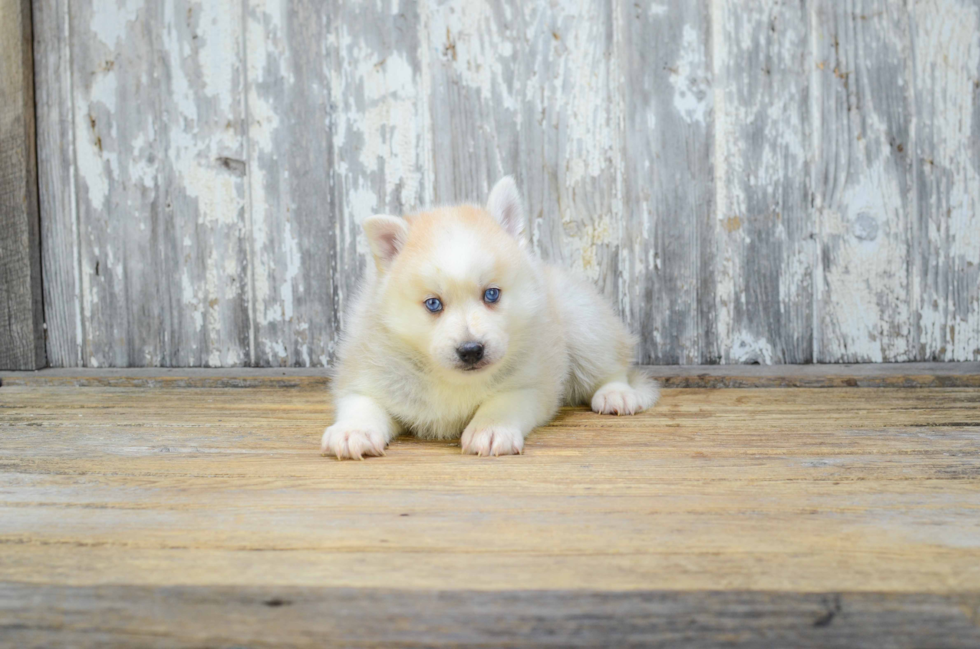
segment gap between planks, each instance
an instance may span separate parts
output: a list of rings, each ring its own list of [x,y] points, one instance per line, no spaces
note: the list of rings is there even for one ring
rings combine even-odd
[[[778,365],[646,366],[645,370],[666,388],[798,388],[885,387],[926,388],[957,387],[980,387],[980,362],[944,363],[924,363]],[[50,368],[32,372],[0,372],[0,386],[155,387],[188,388],[245,388],[256,387],[321,388],[329,385],[331,369],[327,368],[114,368],[108,369]]]

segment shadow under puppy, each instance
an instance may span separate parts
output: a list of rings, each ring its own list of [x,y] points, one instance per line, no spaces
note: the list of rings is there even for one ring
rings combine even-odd
[[[363,224],[375,261],[349,315],[333,388],[337,421],[322,436],[322,452],[340,459],[382,455],[389,441],[406,429],[427,440],[461,438],[462,452],[484,456],[522,453],[526,436],[535,427],[549,422],[561,404],[589,403],[597,414],[631,415],[654,405],[659,395],[657,385],[631,364],[635,340],[592,285],[538,259],[528,245],[521,199],[513,180],[506,176],[493,187],[486,209],[471,205],[436,208],[402,218],[380,214],[367,219]]]

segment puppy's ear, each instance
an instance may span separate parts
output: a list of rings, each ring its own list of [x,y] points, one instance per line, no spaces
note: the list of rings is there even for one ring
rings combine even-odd
[[[512,177],[506,176],[497,182],[490,193],[488,201],[487,210],[503,227],[513,237],[523,246],[527,244],[526,233],[526,225],[521,196]]]
[[[382,214],[368,217],[363,223],[363,227],[379,272],[385,272],[403,248],[408,238],[408,224],[403,218]]]

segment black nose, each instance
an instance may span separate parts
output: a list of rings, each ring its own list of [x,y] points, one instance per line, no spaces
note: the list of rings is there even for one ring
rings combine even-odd
[[[477,363],[483,358],[484,352],[484,346],[477,342],[466,342],[459,346],[456,351],[458,356],[464,363],[472,365]]]

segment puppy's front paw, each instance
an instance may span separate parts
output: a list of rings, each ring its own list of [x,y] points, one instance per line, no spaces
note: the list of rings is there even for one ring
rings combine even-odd
[[[504,425],[486,426],[476,426],[470,425],[463,433],[461,440],[462,453],[483,456],[494,456],[518,454],[523,453],[524,443],[523,435],[519,428]]]
[[[384,456],[387,443],[383,434],[366,426],[361,426],[353,422],[339,422],[325,429],[321,442],[321,450],[324,455],[332,455],[340,459],[362,459],[366,456]]]
[[[593,411],[600,414],[627,415],[633,415],[644,409],[641,397],[629,384],[621,382],[612,382],[601,387],[593,396],[591,406]]]

